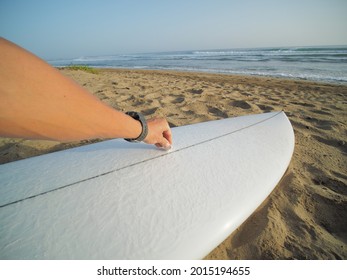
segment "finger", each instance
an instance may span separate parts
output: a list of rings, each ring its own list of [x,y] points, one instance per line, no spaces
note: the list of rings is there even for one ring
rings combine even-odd
[[[169,129],[163,132],[163,136],[170,144],[171,146],[172,144],[172,133],[170,127]]]
[[[171,145],[164,137],[162,141],[155,144],[156,146],[156,147],[167,150],[171,149]]]
[[[171,148],[170,144],[169,146],[162,146],[158,144],[154,145],[159,149],[161,149],[167,151],[171,149]]]

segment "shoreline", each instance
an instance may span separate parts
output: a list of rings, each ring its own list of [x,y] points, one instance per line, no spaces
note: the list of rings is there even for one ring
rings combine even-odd
[[[290,47],[269,47],[239,48],[223,49],[201,50],[192,50],[123,54],[86,56],[50,61],[55,66],[65,66],[71,64],[80,63],[94,67],[101,68],[118,68],[141,69],[148,70],[155,69],[163,71],[170,70],[181,72],[193,72],[212,73],[229,75],[229,74],[252,75],[281,78],[290,78],[310,80],[320,82],[334,83],[347,85],[346,67],[346,62],[343,58],[347,55],[347,50],[346,46],[292,46]]]
[[[347,85],[341,85],[304,80],[297,80],[258,76],[250,76],[196,72],[180,72],[172,70],[118,69],[95,68],[98,74],[66,69],[58,70],[77,82],[113,108],[124,111],[136,110],[141,112],[148,118],[156,116],[166,116],[171,126],[178,126],[217,119],[273,111],[285,111],[293,126],[296,139],[296,144],[293,157],[287,172],[275,189],[251,217],[204,259],[347,259],[347,177],[345,173],[347,165]],[[0,138],[0,164],[28,157],[100,141],[96,140],[68,143],[4,138]]]
[[[227,76],[232,76],[242,78],[259,78],[281,80],[286,81],[290,81],[305,82],[322,84],[327,85],[336,85],[347,86],[347,83],[343,84],[338,82],[329,82],[322,80],[313,80],[305,78],[292,77],[286,77],[266,75],[250,74],[242,74],[232,73],[220,72],[198,71],[186,70],[164,69],[166,70],[160,69],[138,68],[126,68],[94,67],[90,67],[93,69],[109,71],[117,70],[124,71],[137,71],[152,72],[150,71],[161,73],[159,72],[168,73],[175,73],[203,75],[206,74],[206,75]],[[64,69],[65,67],[61,67]]]
[[[306,78],[292,77],[287,77],[267,75],[249,74],[243,74],[220,72],[198,71],[189,70],[163,69],[140,68],[106,67],[98,67],[86,65],[74,64],[63,66],[58,66],[54,67],[59,70],[69,70],[69,67],[86,67],[98,71],[98,70],[105,71],[135,71],[154,72],[173,73],[200,74],[204,75],[229,76],[241,77],[252,78],[259,78],[289,81],[306,82],[318,84],[328,85],[347,86],[347,82],[343,82],[333,81],[330,82],[326,80],[315,80]]]

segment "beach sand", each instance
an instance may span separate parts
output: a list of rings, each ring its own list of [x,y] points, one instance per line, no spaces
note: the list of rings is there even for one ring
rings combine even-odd
[[[134,110],[140,111],[148,117],[165,116],[172,127],[230,117],[274,111],[285,111],[294,128],[296,141],[295,151],[289,168],[282,180],[272,193],[249,219],[208,255],[204,259],[347,259],[347,102],[347,86],[326,84],[303,81],[266,78],[195,73],[131,70],[99,70],[98,74],[75,71],[65,69],[60,71],[73,79],[112,107],[124,111]],[[0,164],[28,157],[94,142],[90,140],[77,143],[66,143],[0,138]]]

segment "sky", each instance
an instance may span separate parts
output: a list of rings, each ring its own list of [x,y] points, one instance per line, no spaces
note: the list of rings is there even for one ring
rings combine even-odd
[[[98,0],[0,0],[0,36],[16,43],[45,59],[75,58],[75,57],[149,52],[219,49],[242,48],[338,45],[347,45],[347,0]]]

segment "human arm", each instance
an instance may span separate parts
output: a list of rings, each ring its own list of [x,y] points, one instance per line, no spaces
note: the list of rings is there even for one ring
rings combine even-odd
[[[46,139],[64,141],[70,141],[97,138],[136,138],[141,134],[142,128],[140,123],[129,116],[112,108],[98,99],[76,83],[63,75],[57,70],[31,53],[0,37],[0,135],[8,137],[18,137],[30,139]],[[165,119],[148,120],[148,135],[143,142],[150,144],[155,144],[162,147],[166,147],[172,144],[171,131]]]

